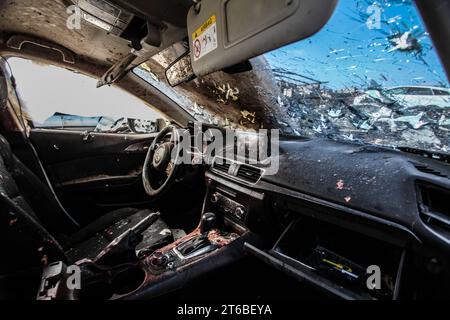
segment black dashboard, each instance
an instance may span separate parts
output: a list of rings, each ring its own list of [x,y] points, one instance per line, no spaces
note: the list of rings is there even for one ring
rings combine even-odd
[[[232,161],[214,163],[207,173],[208,192],[205,210],[221,213],[229,221],[259,235],[266,241],[261,247],[246,243],[247,252],[298,279],[303,280],[332,294],[347,299],[393,299],[431,297],[450,297],[450,210],[447,200],[450,196],[450,165],[433,159],[383,148],[322,140],[283,138],[280,142],[279,169],[275,175],[265,175],[264,166],[244,164]],[[382,273],[376,287],[369,289],[370,271]]]

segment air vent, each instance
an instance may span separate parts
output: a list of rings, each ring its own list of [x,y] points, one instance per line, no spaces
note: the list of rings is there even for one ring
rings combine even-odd
[[[414,163],[415,168],[420,171],[424,173],[434,175],[440,177],[449,178],[448,176],[436,170],[425,165]]]
[[[420,210],[421,218],[426,224],[450,231],[450,208],[448,205],[448,200],[450,197],[450,191],[442,189],[438,187],[419,185],[421,199]]]
[[[239,178],[254,184],[254,183],[258,182],[262,175],[262,171],[258,168],[245,165],[241,165],[238,171],[237,176]]]
[[[222,162],[223,163],[214,162],[214,164],[213,168],[218,171],[229,174],[228,173],[230,169],[231,165],[230,163],[226,163],[224,159]]]

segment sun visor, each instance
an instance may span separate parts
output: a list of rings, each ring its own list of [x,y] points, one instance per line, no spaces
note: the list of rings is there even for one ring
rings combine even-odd
[[[187,20],[192,63],[195,74],[201,76],[232,66],[285,45],[310,37],[317,32],[328,22],[337,4],[337,0],[253,0],[249,1],[235,0],[202,0],[190,9]]]

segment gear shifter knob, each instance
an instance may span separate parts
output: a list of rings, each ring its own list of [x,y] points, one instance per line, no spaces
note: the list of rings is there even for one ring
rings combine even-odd
[[[215,214],[213,213],[207,213],[202,216],[200,227],[200,231],[202,234],[206,234],[216,227],[217,223],[217,218]]]

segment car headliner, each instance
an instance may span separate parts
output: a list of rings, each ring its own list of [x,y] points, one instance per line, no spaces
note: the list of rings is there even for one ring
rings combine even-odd
[[[66,0],[17,0],[13,1],[5,0],[0,0],[0,53],[4,56],[18,56],[56,65],[75,70],[99,79],[110,66],[119,61],[130,53],[131,49],[129,42],[125,39],[107,33],[103,30],[83,21],[81,30],[70,30],[67,26],[67,21],[70,15],[66,10],[73,2]],[[193,118],[173,102],[133,74],[129,74],[117,85],[121,88],[140,98],[150,105],[155,106],[173,120],[181,124],[185,124]],[[47,42],[59,45],[71,51],[75,56],[75,64],[62,62],[59,54],[55,56],[54,51],[33,45],[24,46],[20,51],[6,46],[7,40],[16,35],[29,37],[38,43]],[[161,1],[157,0],[144,1],[147,6],[161,7]],[[164,5],[185,2],[191,4],[190,0],[166,0]],[[146,20],[157,22],[158,18],[146,16]],[[139,3],[139,1],[129,1],[129,5]],[[174,16],[169,23],[176,23]],[[141,13],[133,10],[136,15]],[[163,12],[161,17],[165,17]]]
[[[99,78],[107,71],[109,67],[128,55],[131,51],[130,43],[125,39],[107,33],[103,30],[83,21],[81,30],[71,30],[66,27],[68,17],[67,8],[72,2],[65,0],[43,0],[38,3],[34,0],[16,0],[12,2],[4,0],[0,0],[0,53],[7,55],[15,55],[35,59],[69,68]],[[182,29],[186,27],[186,14],[192,4],[192,0],[167,0],[163,2],[159,0],[135,0],[123,2],[119,0],[108,0],[117,3],[153,24],[166,23]],[[234,77],[239,80],[242,76],[246,84],[254,84],[241,90],[241,95],[251,97],[253,103],[247,108],[251,112],[257,112],[258,117],[265,120],[264,127],[271,127],[270,123],[277,121],[271,118],[282,119],[288,123],[287,115],[277,109],[270,111],[258,106],[278,105],[272,99],[258,94],[257,88],[266,87],[268,92],[273,92],[279,89],[272,82],[266,79],[272,78],[265,74],[254,73]],[[181,110],[178,106],[170,106],[170,102],[160,100],[161,93],[148,94],[149,86],[131,73],[126,77],[116,84],[151,104],[180,124],[184,124],[194,119]],[[9,38],[15,35],[23,35],[54,43],[67,48],[75,54],[75,65],[61,63],[61,56],[30,44],[21,50],[15,50],[5,45]],[[215,99],[205,102],[201,92],[197,93],[195,83],[190,83],[185,86],[195,97],[198,102],[216,106]],[[230,76],[221,74],[205,77],[216,83],[231,83]],[[238,123],[241,115],[238,109],[227,108],[231,111],[227,115],[231,121]],[[266,70],[265,66],[260,66],[264,61],[260,59],[254,62],[262,70]],[[151,16],[149,11],[159,14]],[[222,111],[213,109],[214,114]],[[158,66],[154,64],[154,69],[158,71]]]
[[[13,2],[2,0],[0,3],[0,30],[2,30],[3,38],[7,38],[8,34],[21,34],[30,35],[51,41],[59,44],[69,49],[78,55],[88,57],[104,64],[106,63],[110,64],[118,60],[130,52],[127,41],[119,38],[115,36],[106,34],[103,30],[97,28],[87,23],[83,23],[81,32],[77,30],[69,30],[66,25],[69,15],[66,11],[67,5],[58,0],[45,0],[37,2],[32,0],[22,0]]]
[[[18,0],[14,1],[0,0],[0,34],[3,39],[7,38],[9,34],[17,34],[30,35],[57,43],[69,49],[80,56],[85,56],[104,64],[110,65],[118,61],[132,51],[128,41],[110,34],[86,22],[82,22],[82,30],[69,30],[66,25],[70,15],[66,8],[72,4],[69,0]],[[193,3],[189,0],[167,0],[162,3],[158,0],[149,0],[119,1],[112,1],[130,10],[149,21],[159,24],[163,21],[185,28],[185,19],[189,6]],[[150,11],[155,12],[149,17]],[[180,10],[172,10],[176,7]]]

